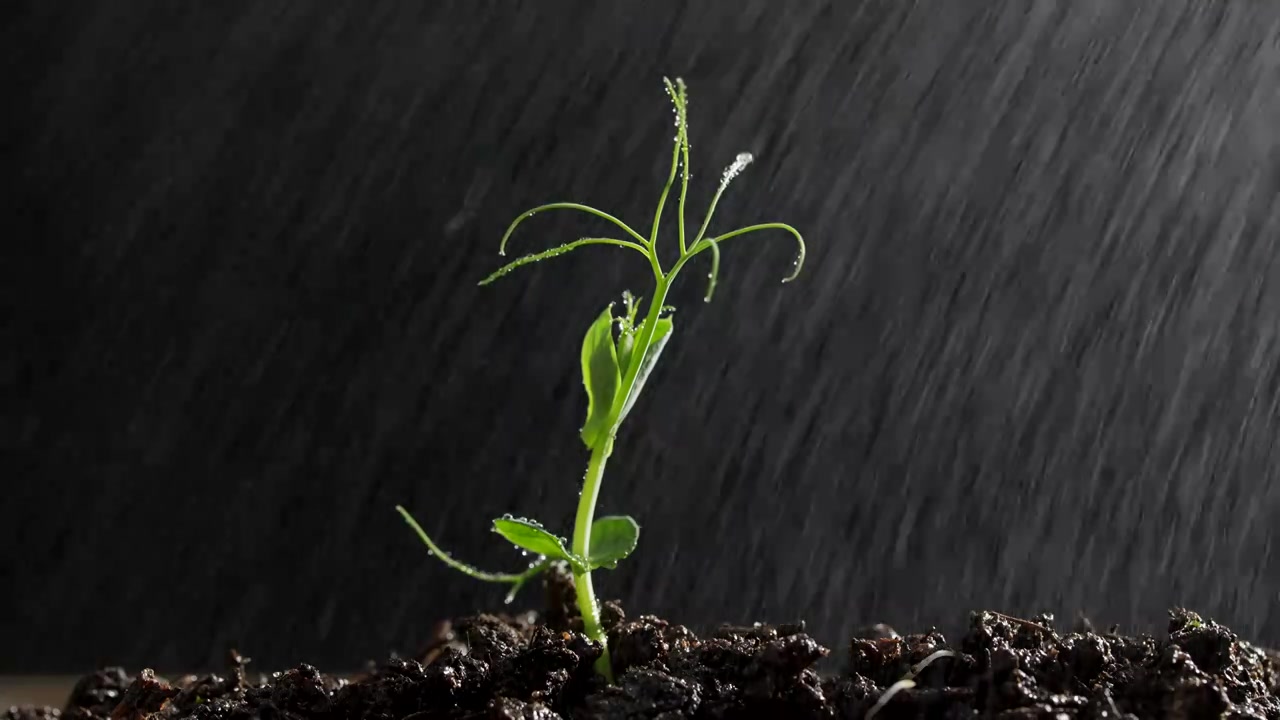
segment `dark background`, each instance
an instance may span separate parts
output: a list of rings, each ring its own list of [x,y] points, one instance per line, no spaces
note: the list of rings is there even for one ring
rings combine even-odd
[[[955,631],[973,609],[1089,615],[1100,624],[1158,632],[1169,605],[1188,604],[1265,643],[1280,643],[1280,555],[1276,555],[1279,262],[1280,6],[1262,3],[1146,2],[440,2],[137,2],[22,2],[8,11],[0,53],[6,71],[3,374],[0,672],[79,672],[104,661],[173,670],[216,665],[232,644],[270,668],[305,660],[337,670],[418,645],[438,618],[499,605],[503,589],[474,583],[432,560],[391,509],[402,501],[455,554],[489,568],[517,567],[521,559],[486,530],[489,518],[512,510],[568,530],[586,455],[576,435],[584,408],[576,357],[585,326],[621,289],[649,290],[639,257],[594,247],[479,288],[507,222],[525,207],[556,199],[589,202],[646,228],[666,169],[672,130],[661,75],[682,74],[690,85],[695,183],[689,213],[697,222],[723,167],[742,149],[758,157],[722,203],[717,227],[786,219],[810,240],[809,266],[796,284],[778,285],[792,258],[784,235],[727,244],[719,297],[702,305],[699,267],[676,290],[677,334],[621,437],[600,510],[635,514],[645,527],[636,556],[597,581],[605,596],[695,625],[804,617],[830,647],[863,622]],[[552,213],[526,225],[512,247],[521,253],[608,229],[589,218]]]

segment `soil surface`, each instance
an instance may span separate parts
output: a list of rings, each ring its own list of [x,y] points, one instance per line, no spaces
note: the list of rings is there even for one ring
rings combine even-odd
[[[208,720],[288,719],[345,720],[411,720],[488,718],[507,720],[682,718],[1237,718],[1280,719],[1280,656],[1241,641],[1229,629],[1184,610],[1171,611],[1166,638],[1128,636],[1081,627],[1067,634],[1054,630],[1051,616],[1022,619],[988,611],[972,613],[968,633],[954,644],[938,632],[901,636],[882,624],[865,630],[847,644],[844,668],[824,677],[814,667],[831,651],[806,634],[804,624],[723,627],[705,637],[653,616],[627,618],[615,602],[602,606],[611,643],[616,684],[607,686],[591,669],[600,649],[582,635],[570,586],[559,576],[548,583],[548,610],[541,615],[478,615],[440,624],[422,651],[410,659],[394,658],[350,680],[329,676],[306,664],[267,676],[248,672],[249,661],[233,651],[226,674],[163,680],[147,669],[133,676],[116,667],[82,677],[64,708],[9,708],[4,720],[64,717],[68,720],[140,720],[145,717]]]

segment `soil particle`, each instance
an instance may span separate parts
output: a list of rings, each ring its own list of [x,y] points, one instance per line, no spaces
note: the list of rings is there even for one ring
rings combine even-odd
[[[180,690],[170,685],[165,681],[156,677],[152,669],[144,669],[127,687],[110,716],[114,720],[132,720],[136,718],[144,718],[158,713],[171,699],[179,694]]]
[[[535,702],[526,702],[511,698],[501,697],[493,700],[490,704],[488,709],[489,717],[495,720],[562,720],[562,716],[556,713],[541,703]]]
[[[673,720],[692,716],[698,711],[702,698],[697,684],[655,669],[636,668],[621,674],[616,685],[603,688],[587,697],[575,717],[586,718],[605,718],[622,720],[636,718],[661,718],[665,720]]]
[[[69,718],[73,719],[99,717],[110,714],[119,702],[124,691],[131,684],[131,679],[122,667],[109,667],[82,677],[75,685],[68,700],[64,713]]]
[[[550,610],[544,615],[475,615],[436,625],[416,659],[394,658],[346,682],[307,665],[251,679],[244,670],[248,660],[233,653],[227,675],[185,676],[170,683],[146,669],[134,677],[115,667],[85,676],[75,687],[65,708],[10,708],[1,720],[178,720],[506,720],[814,718],[832,719],[957,718],[1199,719],[1280,720],[1278,657],[1244,642],[1228,629],[1185,610],[1171,611],[1165,638],[1098,633],[1078,621],[1072,633],[1058,634],[1049,615],[1023,619],[988,611],[972,613],[968,631],[954,644],[937,631],[901,635],[886,626],[867,627],[850,640],[841,672],[822,678],[815,669],[829,651],[806,633],[804,624],[726,626],[700,637],[687,628],[646,614],[630,619],[615,602],[602,605],[602,620],[610,637],[615,683],[607,686],[592,670],[601,648],[583,635],[566,577],[549,582]]]

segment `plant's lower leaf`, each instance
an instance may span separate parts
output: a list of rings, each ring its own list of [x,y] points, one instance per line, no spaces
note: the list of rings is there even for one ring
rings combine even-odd
[[[516,546],[537,555],[556,560],[564,560],[576,568],[584,567],[583,561],[566,548],[562,539],[542,527],[539,523],[523,518],[504,517],[494,520],[493,525],[495,531]]]
[[[591,530],[590,551],[587,564],[590,569],[603,568],[613,569],[618,561],[630,555],[634,550],[638,541],[639,527],[637,522],[629,516],[608,516],[597,519],[593,524]]]

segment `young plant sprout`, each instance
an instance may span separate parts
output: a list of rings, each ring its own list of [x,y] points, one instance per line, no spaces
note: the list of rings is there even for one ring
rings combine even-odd
[[[669,176],[658,200],[650,235],[646,238],[614,216],[582,204],[563,202],[541,205],[523,213],[513,221],[502,238],[499,251],[503,256],[510,236],[523,221],[547,210],[578,210],[605,220],[626,234],[623,238],[587,237],[539,253],[524,256],[498,269],[479,283],[485,286],[521,266],[565,254],[587,245],[612,245],[635,251],[648,261],[656,283],[642,319],[639,314],[641,300],[624,291],[622,313],[616,316],[611,302],[589,326],[581,348],[581,366],[588,408],[580,436],[590,453],[570,542],[530,519],[506,515],[493,521],[493,530],[518,547],[538,558],[526,570],[514,573],[488,573],[456,560],[441,549],[402,506],[396,508],[437,558],[456,570],[479,580],[509,584],[508,603],[522,586],[554,563],[564,563],[572,573],[585,634],[604,649],[595,669],[611,681],[611,664],[592,579],[594,569],[613,568],[636,548],[640,526],[629,516],[594,517],[607,460],[611,456],[619,427],[632,408],[673,332],[672,308],[664,304],[672,282],[689,261],[703,252],[710,252],[711,265],[704,300],[710,302],[719,272],[720,245],[728,240],[754,232],[775,229],[790,233],[799,247],[791,272],[782,282],[790,282],[800,273],[805,255],[804,240],[796,229],[784,223],[755,224],[713,236],[707,233],[716,205],[728,186],[752,161],[750,153],[740,153],[724,173],[702,224],[691,240],[687,237],[684,211],[689,179],[688,97],[684,81],[663,79],[674,106],[676,133]],[[669,269],[664,269],[656,249],[663,209],[678,172],[680,176],[678,227],[679,257]]]

